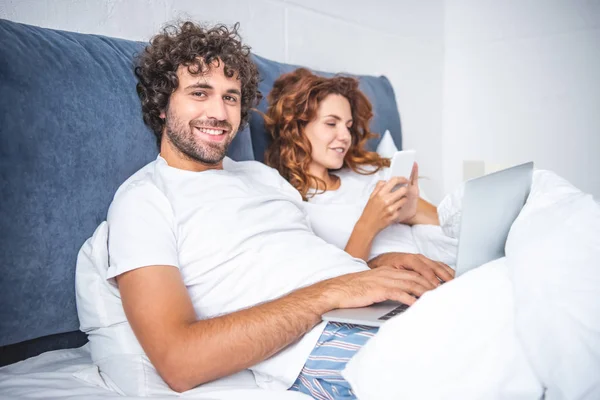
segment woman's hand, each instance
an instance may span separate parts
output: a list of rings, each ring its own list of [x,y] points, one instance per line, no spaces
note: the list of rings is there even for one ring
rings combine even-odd
[[[360,223],[375,235],[385,228],[393,223],[404,222],[410,220],[416,216],[419,197],[419,188],[417,183],[418,171],[418,165],[414,163],[410,181],[403,177],[394,177],[387,181],[382,181],[378,182],[367,203],[359,220]]]
[[[412,225],[419,222],[418,208],[419,202],[423,202],[419,197],[419,188],[417,183],[418,175],[418,165],[414,163],[410,181],[402,177],[394,177],[387,181],[378,182],[369,199],[359,219],[356,224],[345,248],[346,252],[355,257],[367,261],[374,237],[382,230],[393,223],[404,223]],[[437,221],[437,212],[435,216]]]
[[[406,202],[400,211],[400,215],[397,222],[402,223],[406,223],[412,225],[411,223],[417,214],[418,209],[418,205],[420,197],[420,192],[418,184],[418,164],[415,162],[412,170],[410,180],[408,183],[406,194]]]
[[[400,185],[407,185],[409,181],[405,178],[399,177],[394,177],[387,181],[379,181],[370,196],[368,201],[358,222],[374,235],[393,223],[399,222],[402,217],[410,218],[405,211],[402,210],[405,206],[407,202],[407,196],[408,190],[407,186],[397,187]]]

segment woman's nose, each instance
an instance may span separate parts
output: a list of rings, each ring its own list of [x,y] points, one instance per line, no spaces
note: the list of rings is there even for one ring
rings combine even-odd
[[[338,134],[338,140],[346,142],[350,142],[351,138],[351,133],[349,128],[345,126],[342,128],[341,128]]]

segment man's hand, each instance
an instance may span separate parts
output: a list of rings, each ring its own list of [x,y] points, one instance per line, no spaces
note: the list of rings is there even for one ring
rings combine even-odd
[[[417,272],[387,266],[383,266],[377,269],[344,275],[315,284],[310,288],[321,291],[327,299],[329,309],[362,307],[388,300],[392,300],[411,305],[424,293],[437,287]]]
[[[446,282],[454,278],[455,272],[445,264],[434,261],[420,254],[396,253],[384,253],[367,262],[370,268],[379,268],[383,266],[389,266],[403,270],[413,271],[425,278],[428,282],[436,287],[440,285],[441,281]]]

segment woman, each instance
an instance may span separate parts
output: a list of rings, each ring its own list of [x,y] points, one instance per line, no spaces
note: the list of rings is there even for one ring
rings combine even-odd
[[[298,69],[277,79],[268,98],[270,104],[265,116],[265,126],[274,139],[266,153],[266,163],[274,168],[298,190],[304,200],[315,233],[327,241],[345,249],[349,254],[367,261],[384,252],[419,253],[410,225],[421,224],[439,225],[436,207],[420,199],[417,181],[418,167],[415,162],[410,179],[398,176],[385,181],[386,170],[391,161],[365,149],[366,141],[375,135],[369,131],[369,124],[373,114],[370,102],[360,90],[356,79],[339,76],[328,78],[318,76],[305,69]]]

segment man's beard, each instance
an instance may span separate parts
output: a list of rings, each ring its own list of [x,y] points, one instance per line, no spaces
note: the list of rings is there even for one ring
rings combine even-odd
[[[190,159],[206,164],[211,165],[216,164],[222,161],[233,138],[231,124],[224,120],[217,120],[211,119],[201,120],[197,119],[190,121],[187,125],[169,111],[167,111],[166,126],[166,134],[171,142],[182,154]],[[213,128],[226,129],[228,137],[224,141],[212,143],[207,141],[202,141],[194,137],[193,129],[200,126],[208,128]]]

